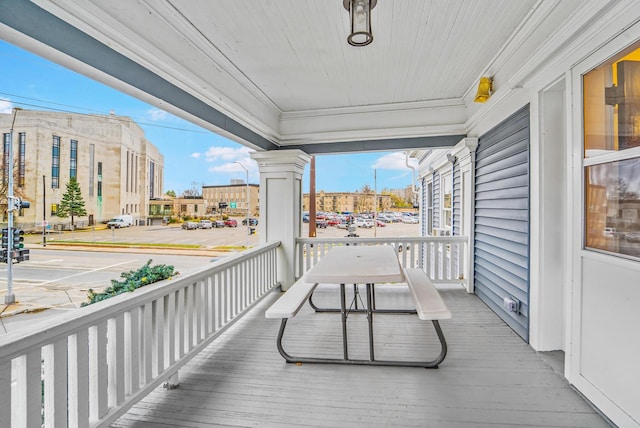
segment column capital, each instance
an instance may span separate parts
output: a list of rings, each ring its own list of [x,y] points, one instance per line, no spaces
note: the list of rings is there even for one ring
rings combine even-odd
[[[283,172],[287,171],[302,174],[306,165],[310,162],[311,156],[299,149],[293,149],[289,150],[280,150],[256,152],[251,153],[250,157],[257,162],[259,167],[260,173],[279,172]]]

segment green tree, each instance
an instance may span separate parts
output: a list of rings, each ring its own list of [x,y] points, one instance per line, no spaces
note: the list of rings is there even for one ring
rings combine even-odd
[[[85,216],[87,213],[85,207],[85,202],[82,197],[81,190],[76,178],[73,176],[67,184],[65,193],[63,195],[62,200],[58,207],[57,216],[62,218],[71,217],[71,225],[74,226],[74,217],[79,216]]]
[[[174,190],[169,190],[164,194],[167,196],[175,198],[176,196],[176,194]]]

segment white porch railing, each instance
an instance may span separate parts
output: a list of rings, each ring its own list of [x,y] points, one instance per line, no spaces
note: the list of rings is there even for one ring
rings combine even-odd
[[[467,250],[468,237],[464,236],[447,236],[445,237],[397,237],[375,238],[297,238],[296,243],[297,250],[296,255],[295,268],[296,278],[300,277],[328,252],[333,246],[350,245],[391,245],[395,247],[402,266],[411,268],[418,267],[422,268],[436,284],[445,284],[449,283],[466,284],[468,275]]]
[[[270,243],[227,258],[190,275],[165,281],[72,312],[29,330],[0,336],[0,427],[90,427],[107,426],[155,388],[172,376],[187,362],[246,312],[270,290],[277,285],[276,250],[280,243]]]

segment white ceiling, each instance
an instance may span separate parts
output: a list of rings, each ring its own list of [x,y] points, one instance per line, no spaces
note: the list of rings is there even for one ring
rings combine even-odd
[[[0,25],[0,36],[168,110],[255,147],[262,145],[232,129],[236,124],[278,146],[385,139],[396,139],[465,134],[469,109],[480,75],[494,76],[497,90],[507,85],[509,77],[554,35],[576,10],[580,0],[380,0],[372,13],[373,44],[358,49],[347,44],[348,14],[340,0],[37,0],[33,1],[50,15],[59,18],[188,94],[193,99],[225,117],[210,121],[211,112],[181,104],[169,95],[144,88],[144,81],[131,82],[99,65],[103,49],[90,50],[91,42],[74,37],[62,48],[40,35],[44,47],[25,36]],[[125,64],[128,77],[140,71]],[[46,26],[58,25],[54,19],[45,19]]]

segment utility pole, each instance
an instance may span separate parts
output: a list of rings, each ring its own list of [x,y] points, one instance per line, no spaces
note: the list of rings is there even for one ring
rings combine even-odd
[[[15,303],[15,296],[13,292],[13,271],[12,267],[13,257],[13,229],[15,202],[13,190],[14,183],[13,170],[13,133],[17,112],[21,109],[13,107],[13,118],[9,135],[8,160],[8,181],[7,202],[8,218],[7,233],[8,237],[7,248],[7,293],[5,296],[5,304],[11,304]]]
[[[43,239],[42,243],[43,247],[46,246],[46,182],[45,175],[42,176],[43,192]]]
[[[315,157],[316,156],[312,155],[310,161],[310,182],[309,205],[309,228],[308,232],[310,237],[316,237],[316,185],[315,187],[316,182],[315,178],[316,174],[315,167]]]
[[[374,169],[374,219],[374,237],[377,237],[377,213],[378,209],[377,190],[377,171],[378,170]]]
[[[247,168],[243,164],[238,161],[234,162],[241,166],[245,170],[246,174],[246,194],[247,202],[246,223],[247,229],[246,248],[248,251],[249,247],[249,237],[251,234],[251,228],[249,214],[250,209],[249,178],[249,172]]]

